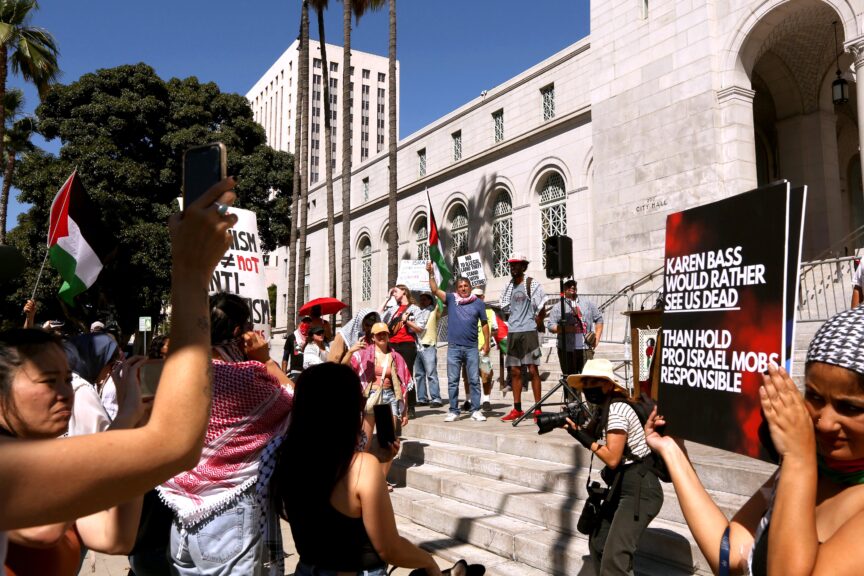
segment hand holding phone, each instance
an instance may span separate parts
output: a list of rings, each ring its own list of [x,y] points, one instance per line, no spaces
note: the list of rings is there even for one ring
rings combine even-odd
[[[396,441],[395,430],[391,406],[388,402],[387,404],[380,404],[373,407],[376,425],[376,429],[379,445],[386,448]]]

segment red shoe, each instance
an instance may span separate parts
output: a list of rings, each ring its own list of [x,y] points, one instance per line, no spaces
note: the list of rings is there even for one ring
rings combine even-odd
[[[539,409],[535,409],[533,413],[533,418],[536,423],[538,416],[542,414],[542,411]]]
[[[516,410],[514,407],[508,414],[501,418],[501,422],[502,421],[506,422],[515,420],[519,418],[524,415],[524,412],[520,410]]]

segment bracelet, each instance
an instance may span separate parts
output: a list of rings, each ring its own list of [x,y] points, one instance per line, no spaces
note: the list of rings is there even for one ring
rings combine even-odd
[[[600,447],[599,443],[594,442],[593,444],[592,442],[592,446],[595,446],[596,444],[596,448],[592,448],[591,451],[594,454],[596,454],[599,450],[601,446]]]

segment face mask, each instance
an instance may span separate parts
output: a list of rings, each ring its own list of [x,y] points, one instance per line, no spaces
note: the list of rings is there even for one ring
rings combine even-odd
[[[593,404],[602,404],[605,399],[605,394],[601,386],[596,386],[592,387],[583,389],[583,393],[587,401]]]

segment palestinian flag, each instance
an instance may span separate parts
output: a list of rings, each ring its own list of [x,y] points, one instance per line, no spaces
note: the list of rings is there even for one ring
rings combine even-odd
[[[506,355],[508,352],[508,341],[507,336],[509,332],[509,326],[500,315],[496,315],[498,327],[497,333],[494,338],[496,343],[497,343],[501,352]]]
[[[74,305],[74,298],[94,284],[110,251],[111,246],[96,215],[96,209],[91,203],[75,170],[58,192],[51,206],[48,236],[48,251],[52,264],[64,280],[59,292],[60,297],[70,305]]]
[[[431,200],[427,190],[427,199],[429,203],[428,209],[429,213],[429,255],[431,260],[435,265],[435,275],[437,284],[441,290],[446,291],[449,286],[453,276],[447,265],[445,260],[442,246],[438,232],[437,224],[431,204]]]

